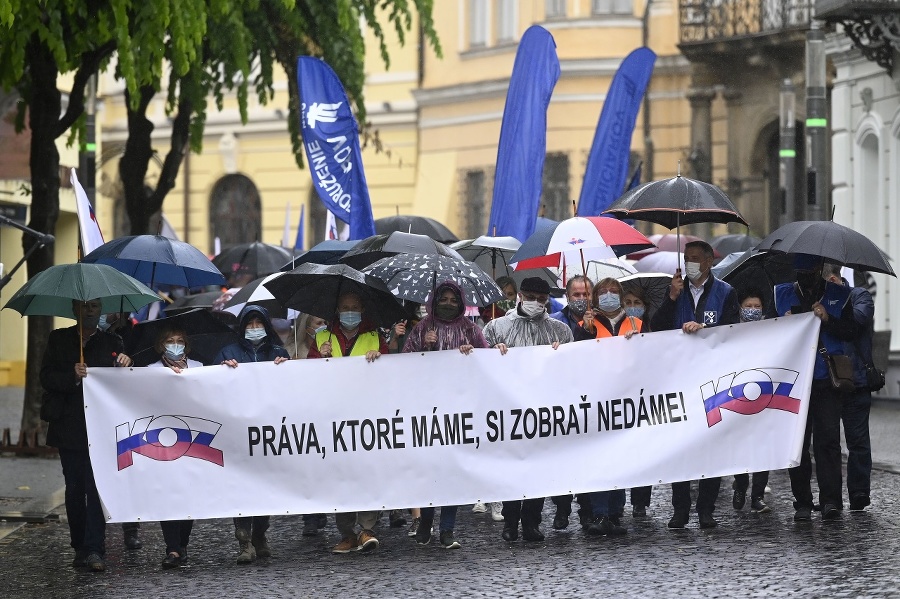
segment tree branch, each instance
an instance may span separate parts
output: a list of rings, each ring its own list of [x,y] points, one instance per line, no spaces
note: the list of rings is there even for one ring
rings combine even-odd
[[[115,41],[110,41],[92,51],[86,52],[82,55],[81,65],[75,75],[66,112],[60,119],[58,124],[54,131],[56,137],[63,135],[81,115],[84,111],[85,101],[85,89],[91,76],[97,72],[100,64],[104,59],[112,54],[116,47]]]
[[[191,116],[193,112],[193,106],[191,101],[187,99],[182,99],[178,108],[178,113],[172,123],[171,143],[169,151],[166,156],[162,167],[157,186],[147,201],[148,206],[147,213],[152,215],[161,209],[164,200],[169,191],[174,188],[178,173],[189,142]]]

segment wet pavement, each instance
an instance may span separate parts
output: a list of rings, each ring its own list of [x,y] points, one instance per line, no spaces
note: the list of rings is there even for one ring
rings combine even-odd
[[[42,458],[0,458],[0,510],[26,507],[47,512],[37,523],[9,522],[0,524],[0,597],[159,597],[164,596],[353,597],[570,597],[583,594],[667,597],[891,597],[900,595],[900,445],[895,431],[900,423],[900,408],[891,404],[873,406],[872,429],[877,467],[872,478],[872,506],[863,512],[844,512],[839,520],[824,523],[816,512],[811,523],[795,524],[787,472],[773,472],[766,500],[773,512],[759,515],[732,509],[730,479],[725,478],[717,507],[718,529],[700,530],[694,514],[686,530],[672,531],[665,527],[671,512],[669,486],[656,487],[647,518],[631,518],[629,505],[624,520],[630,534],[622,538],[589,538],[581,531],[575,516],[567,531],[550,530],[554,507],[547,499],[542,528],[547,537],[543,543],[505,542],[500,539],[502,524],[493,522],[488,514],[473,514],[469,505],[460,510],[455,534],[463,547],[445,551],[436,540],[423,548],[406,536],[406,528],[389,528],[386,516],[376,531],[382,547],[370,554],[331,555],[330,549],[339,539],[332,517],[319,537],[302,537],[302,521],[296,517],[273,517],[269,536],[274,556],[245,566],[235,564],[237,545],[230,520],[198,521],[192,534],[188,567],[163,572],[160,567],[164,548],[158,523],[146,523],[141,532],[144,548],[134,551],[124,550],[120,525],[108,526],[108,571],[99,574],[73,569],[64,510],[61,506],[59,462]],[[404,472],[394,481],[373,481],[375,493],[379,484],[402,484]]]

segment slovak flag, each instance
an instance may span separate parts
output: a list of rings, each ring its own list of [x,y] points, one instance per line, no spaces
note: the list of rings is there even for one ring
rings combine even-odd
[[[349,227],[345,224],[340,231],[338,231],[337,222],[335,216],[332,212],[328,211],[327,212],[325,240],[340,240],[344,241],[349,239]]]
[[[79,226],[82,250],[82,255],[86,255],[105,243],[103,236],[96,218],[95,213],[85,192],[78,180],[76,173],[76,169],[72,168],[70,180],[76,196],[76,208]]]

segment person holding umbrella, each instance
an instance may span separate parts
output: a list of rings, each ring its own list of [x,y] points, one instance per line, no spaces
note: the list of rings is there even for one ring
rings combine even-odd
[[[159,334],[154,347],[161,359],[148,367],[167,367],[178,375],[188,368],[197,368],[202,367],[203,363],[187,358],[191,348],[190,340],[185,331],[175,326],[170,326],[163,329]],[[163,569],[177,568],[187,563],[187,547],[194,520],[160,521],[160,523],[166,548],[166,555],[161,564]]]
[[[335,358],[353,356],[364,356],[368,362],[373,362],[383,354],[390,353],[386,342],[369,320],[365,319],[363,298],[358,294],[350,291],[341,294],[337,300],[335,317],[329,328],[316,334],[315,343],[310,346],[307,358]],[[336,526],[342,537],[341,541],[332,549],[332,553],[343,554],[358,551],[368,552],[376,549],[380,544],[373,531],[380,514],[378,510],[335,514]],[[357,522],[362,530],[357,534],[354,529]]]
[[[780,316],[812,312],[821,322],[819,337],[819,349],[816,353],[807,419],[800,464],[788,470],[795,501],[795,522],[810,521],[813,504],[811,485],[812,466],[809,453],[811,438],[815,437],[814,450],[822,520],[838,519],[842,506],[842,465],[840,441],[840,420],[845,394],[832,385],[824,352],[828,355],[847,355],[845,343],[854,341],[857,333],[849,287],[826,281],[823,277],[823,258],[813,255],[795,254],[794,264],[797,275],[797,283],[782,283],[775,287],[776,312]]]
[[[116,335],[100,330],[98,326],[101,313],[101,302],[97,300],[82,301],[72,300],[72,312],[77,321],[75,326],[52,331],[41,364],[40,379],[44,394],[41,417],[48,422],[47,445],[58,448],[65,481],[65,500],[71,543],[76,555],[71,565],[78,567],[87,567],[94,572],[105,571],[105,521],[90,462],[83,404],[83,380],[88,374],[88,367],[129,367],[133,360],[124,354],[122,340]]]
[[[694,241],[686,244],[684,255],[686,273],[688,278],[687,290],[679,268],[672,278],[668,293],[664,298],[663,303],[651,319],[651,328],[655,331],[680,329],[686,334],[694,334],[707,327],[735,324],[739,322],[739,310],[736,291],[727,283],[716,278],[711,271],[714,255],[712,247],[704,241]],[[701,528],[712,528],[718,526],[713,514],[721,483],[720,477],[711,477],[699,480],[699,493],[696,507]],[[683,528],[687,525],[691,506],[690,481],[672,483],[672,500],[674,514],[668,523],[668,528]]]
[[[242,339],[223,348],[215,359],[213,363],[226,365],[236,369],[240,363],[263,362],[272,361],[277,365],[289,360],[290,356],[280,343],[280,339],[271,324],[267,311],[263,307],[251,304],[244,307],[239,314],[239,329],[242,333]],[[272,556],[265,533],[269,527],[270,516],[234,517],[235,535],[239,543],[239,554],[236,560],[238,564],[249,564],[258,557],[263,558]]]
[[[484,328],[484,336],[489,345],[500,350],[501,354],[505,355],[509,348],[540,345],[551,345],[555,350],[562,343],[573,342],[571,329],[565,324],[550,317],[545,310],[550,291],[549,282],[537,277],[524,278],[520,286],[518,305],[502,317],[490,321]],[[517,540],[520,518],[522,523],[522,535],[525,541],[540,542],[545,538],[539,527],[544,497],[521,500],[504,501],[502,512],[504,523],[502,538],[509,542]]]
[[[411,331],[403,347],[403,353],[411,353],[429,351],[458,350],[467,356],[475,348],[488,348],[487,342],[478,326],[465,316],[465,307],[462,291],[454,282],[448,280],[438,285],[427,304],[427,314]],[[453,534],[458,506],[445,506],[441,508],[440,529],[440,542],[442,547],[449,549],[459,548],[460,544],[455,539]],[[428,545],[431,540],[435,507],[422,507],[420,514],[420,521],[416,535],[417,545]]]

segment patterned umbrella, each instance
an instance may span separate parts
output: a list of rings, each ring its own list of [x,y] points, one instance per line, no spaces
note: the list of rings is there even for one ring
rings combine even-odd
[[[427,256],[407,254],[401,254],[396,256],[385,258],[368,267],[363,271],[383,281],[391,292],[398,298],[423,303],[440,283],[449,279],[455,282],[464,293],[466,306],[486,306],[504,298],[503,293],[486,273],[473,263],[444,256]]]

